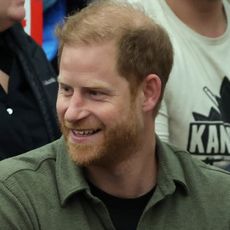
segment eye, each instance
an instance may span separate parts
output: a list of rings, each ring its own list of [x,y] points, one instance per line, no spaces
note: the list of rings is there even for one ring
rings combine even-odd
[[[88,89],[88,94],[90,97],[91,98],[95,100],[102,100],[106,98],[106,93],[102,91],[98,90],[90,89],[89,91]]]
[[[72,95],[73,91],[73,88],[67,85],[60,83],[59,86],[59,92],[65,95],[65,96],[69,96]]]

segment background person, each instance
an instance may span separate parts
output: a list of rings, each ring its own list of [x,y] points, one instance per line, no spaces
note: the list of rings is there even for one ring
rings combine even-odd
[[[25,33],[22,27],[19,23],[25,16],[24,1],[18,0],[0,0],[0,118],[0,159],[4,159],[41,146],[54,140],[60,136],[56,116],[55,107],[57,88],[56,76],[41,48]]]
[[[131,0],[128,2],[137,3],[143,6],[148,14],[165,28],[170,35],[173,44],[175,56],[173,69],[165,91],[165,95],[156,122],[156,131],[162,140],[169,142],[187,150],[195,156],[205,161],[230,170],[230,112],[228,104],[230,96],[230,84],[229,80],[230,74],[230,42],[230,4],[228,0],[158,0],[154,1],[142,0]]]

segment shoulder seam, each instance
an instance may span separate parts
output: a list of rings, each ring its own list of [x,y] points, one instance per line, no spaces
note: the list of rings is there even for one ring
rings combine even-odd
[[[50,157],[46,158],[42,160],[37,164],[36,164],[34,168],[29,168],[29,167],[27,168],[25,167],[17,170],[11,173],[5,177],[4,178],[0,178],[0,183],[1,181],[4,185],[4,181],[5,182],[10,178],[12,177],[19,172],[24,171],[37,171],[43,163],[47,160],[55,160],[55,158],[53,157]]]

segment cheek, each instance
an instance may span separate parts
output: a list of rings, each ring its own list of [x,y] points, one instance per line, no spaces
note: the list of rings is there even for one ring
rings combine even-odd
[[[10,18],[16,21],[18,21],[22,20],[25,16],[25,8],[23,4],[19,5],[16,4],[12,5],[11,5],[8,10],[8,14]]]
[[[99,104],[96,106],[97,105],[92,105],[88,107],[90,108],[89,110],[91,115],[91,119],[92,118],[96,119],[94,120],[100,122],[104,125],[108,127],[112,127],[113,125],[117,123],[120,118],[121,114],[120,110],[115,106],[111,104]]]
[[[67,109],[67,107],[62,98],[58,96],[57,100],[56,105],[57,114],[59,118],[63,118],[64,116],[64,114]]]
[[[111,125],[112,126],[113,126],[117,124],[124,122],[122,121],[127,121],[128,116],[129,118],[130,111],[129,104],[124,102],[119,105],[116,105],[113,109],[109,110],[104,113],[104,122],[106,119],[106,123]]]

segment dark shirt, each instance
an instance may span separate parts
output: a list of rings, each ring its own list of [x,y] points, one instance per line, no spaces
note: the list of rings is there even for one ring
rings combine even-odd
[[[137,198],[132,198],[128,199],[116,197],[104,192],[95,186],[91,183],[89,183],[92,194],[99,198],[106,206],[108,210],[113,223],[116,229],[117,230],[133,230],[137,229],[137,225],[146,205],[151,197],[153,193],[154,189],[153,189],[144,195]]]
[[[7,74],[9,75],[10,69],[11,69],[12,61],[14,57],[13,56],[13,51],[12,53],[10,49],[9,49],[4,41],[3,37],[2,37],[4,33],[0,33],[0,70],[1,70]]]
[[[17,154],[22,153],[45,144],[48,142],[48,138],[43,118],[42,119],[41,113],[29,84],[25,78],[19,61],[13,51],[8,47],[6,42],[3,37],[5,35],[1,32],[0,37],[0,69],[9,76],[8,93],[6,93],[0,84],[0,159],[3,159],[3,156],[7,155],[9,157]]]

